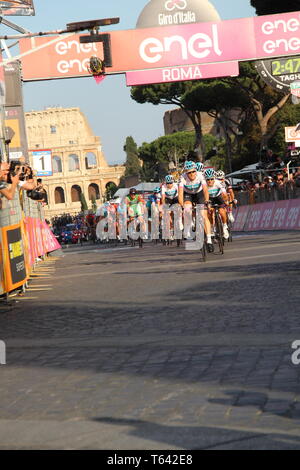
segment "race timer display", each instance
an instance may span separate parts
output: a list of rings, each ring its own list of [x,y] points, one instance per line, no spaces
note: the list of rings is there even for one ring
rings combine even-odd
[[[299,57],[291,58],[277,59],[272,61],[271,64],[271,68],[272,74],[273,76],[277,76],[291,74],[295,74],[300,73],[300,55]]]
[[[294,82],[300,80],[300,58],[299,54],[294,56],[285,57],[277,58],[273,59],[261,60],[255,62],[255,67],[257,71],[261,77],[267,84],[275,89],[284,93],[290,93],[291,89],[290,84]]]

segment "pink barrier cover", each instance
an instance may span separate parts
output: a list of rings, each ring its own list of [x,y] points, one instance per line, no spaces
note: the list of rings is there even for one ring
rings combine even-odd
[[[234,231],[243,231],[247,218],[250,208],[250,206],[240,206],[234,214],[235,220],[233,228]]]
[[[291,200],[288,200],[264,203],[248,206],[240,206],[237,213],[235,216],[236,218],[233,229],[235,231],[251,231],[274,230],[300,230],[300,199],[295,199]]]
[[[38,219],[34,218],[26,217],[24,222],[29,242],[29,261],[31,266],[33,266],[37,257],[42,256],[53,251],[60,249],[61,245],[57,241],[57,240],[50,229],[46,222],[43,222]]]

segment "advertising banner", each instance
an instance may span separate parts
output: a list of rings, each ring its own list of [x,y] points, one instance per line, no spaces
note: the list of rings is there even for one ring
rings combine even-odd
[[[252,60],[284,56],[290,56],[299,54],[300,44],[300,12],[204,23],[196,23],[121,31],[110,31],[113,62],[113,67],[105,69],[107,74],[163,68],[235,61]],[[24,81],[88,76],[87,66],[92,55],[96,55],[103,59],[102,43],[79,44],[80,35],[71,33],[65,36],[36,38],[20,40],[20,54],[27,54],[22,57],[22,68]]]
[[[250,206],[240,206],[234,214],[235,220],[233,228],[234,231],[243,231],[244,229],[250,208]]]
[[[295,127],[285,127],[285,141],[288,142],[300,142],[300,128],[297,132],[297,126],[293,126]]]
[[[6,292],[8,292],[22,286],[27,279],[26,264],[25,260],[24,247],[21,229],[21,223],[16,225],[2,228],[2,237],[4,260],[4,267],[5,271],[4,276],[4,283]]]
[[[5,293],[4,282],[4,263],[3,252],[2,237],[1,228],[0,231],[0,295],[2,295]]]
[[[236,219],[233,230],[236,231],[246,231],[244,232],[271,230],[300,230],[300,199],[293,199],[291,200],[287,200],[263,203],[250,206],[240,206],[236,215],[235,214]]]
[[[41,177],[46,176],[52,176],[53,174],[52,163],[52,151],[50,150],[41,150],[37,151],[31,151],[32,159],[32,165],[33,169],[37,172],[37,176]]]
[[[1,15],[6,16],[34,16],[35,14],[33,0],[19,0],[15,1],[13,0],[7,0],[5,1],[0,1],[0,9]]]
[[[239,66],[238,62],[229,62],[222,64],[207,64],[181,67],[177,67],[158,69],[144,71],[126,72],[126,82],[127,86],[142,85],[160,83],[166,83],[189,80],[195,80],[231,76],[239,76]]]

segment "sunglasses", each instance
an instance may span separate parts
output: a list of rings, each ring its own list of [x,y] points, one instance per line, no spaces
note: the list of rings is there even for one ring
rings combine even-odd
[[[192,170],[194,171],[190,171],[186,174],[188,174],[196,173],[196,170]]]
[[[206,181],[213,181],[216,179],[214,178],[207,178]]]

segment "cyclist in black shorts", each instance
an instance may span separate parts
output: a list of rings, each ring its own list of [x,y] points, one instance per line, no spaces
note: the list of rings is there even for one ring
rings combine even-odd
[[[184,168],[185,171],[180,180],[178,197],[179,203],[185,210],[190,211],[192,210],[192,205],[209,204],[209,195],[205,178],[202,173],[197,171],[195,162],[190,161],[186,161]],[[204,227],[207,238],[209,252],[213,250],[211,235],[211,225],[207,214],[207,210],[201,210],[201,214],[204,220]]]

